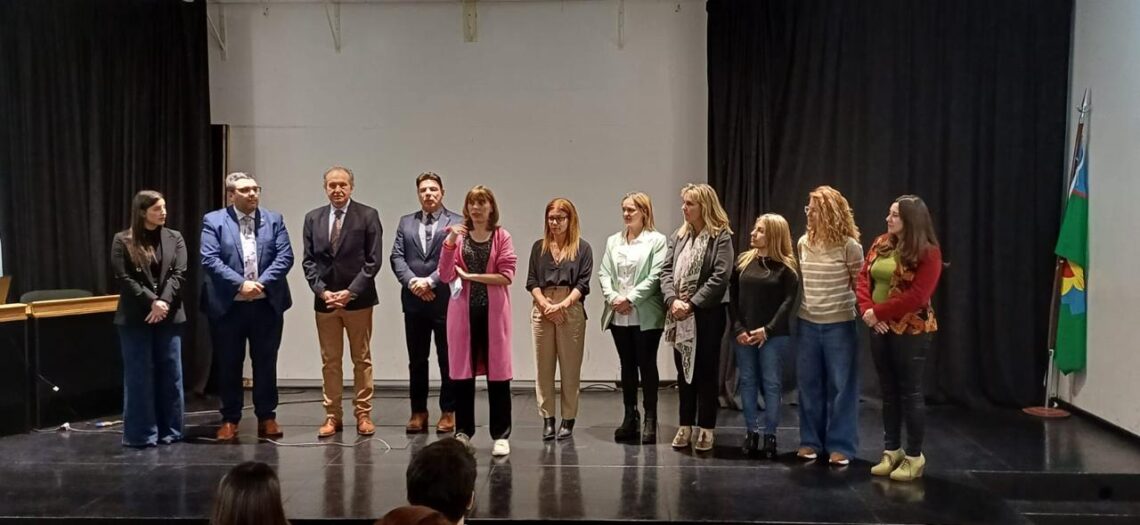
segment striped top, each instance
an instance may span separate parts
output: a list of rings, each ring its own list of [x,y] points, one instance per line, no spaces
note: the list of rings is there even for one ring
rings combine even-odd
[[[815,323],[824,324],[849,321],[856,318],[856,297],[853,289],[853,285],[862,266],[863,258],[863,249],[859,242],[850,237],[844,245],[825,248],[813,248],[808,244],[806,234],[798,242],[798,248],[803,289],[802,303],[799,313],[799,318]]]

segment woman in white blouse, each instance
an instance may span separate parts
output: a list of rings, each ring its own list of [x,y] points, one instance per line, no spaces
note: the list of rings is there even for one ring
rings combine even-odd
[[[657,396],[659,377],[657,366],[657,351],[664,326],[665,309],[660,284],[660,277],[667,251],[667,238],[655,230],[651,199],[645,193],[633,192],[622,197],[621,207],[625,228],[609,237],[599,271],[599,281],[606,302],[601,322],[603,330],[610,329],[619,354],[625,415],[620,427],[614,432],[615,442],[655,443],[657,434]],[[637,407],[639,373],[643,392],[644,424],[642,428]]]

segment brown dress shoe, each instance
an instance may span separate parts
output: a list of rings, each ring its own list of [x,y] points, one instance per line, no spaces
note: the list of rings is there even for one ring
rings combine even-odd
[[[426,412],[414,412],[406,425],[406,433],[410,434],[426,432],[427,428],[429,414]]]
[[[333,417],[329,416],[318,430],[318,437],[324,438],[325,437],[330,437],[341,431],[343,428],[342,422]]]
[[[219,441],[227,441],[235,439],[238,433],[238,424],[227,422],[223,422],[216,434],[216,439]]]
[[[258,422],[258,438],[281,438],[284,434],[280,427],[274,419],[267,419]]]
[[[357,431],[358,435],[367,436],[372,436],[375,432],[375,427],[369,416],[366,415],[357,417]]]
[[[454,412],[443,412],[436,426],[436,433],[452,433],[455,429],[455,416]]]

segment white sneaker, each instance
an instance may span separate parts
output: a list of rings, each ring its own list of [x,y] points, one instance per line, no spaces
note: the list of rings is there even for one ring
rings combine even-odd
[[[492,456],[500,457],[505,456],[510,454],[510,447],[508,439],[498,439],[494,441],[492,449]]]

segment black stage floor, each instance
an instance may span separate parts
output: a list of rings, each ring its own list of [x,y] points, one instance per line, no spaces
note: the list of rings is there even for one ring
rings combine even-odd
[[[470,519],[475,522],[498,520],[659,521],[803,523],[1140,523],[1140,446],[1136,440],[1080,418],[1045,422],[1011,411],[970,411],[953,407],[931,407],[928,428],[928,471],[922,482],[906,484],[871,478],[869,468],[882,449],[878,406],[870,400],[861,407],[859,460],[844,469],[798,462],[792,455],[798,436],[794,406],[784,406],[779,438],[781,456],[775,461],[742,458],[738,452],[743,418],[738,411],[722,410],[716,450],[706,455],[672,451],[668,443],[675,431],[676,394],[667,390],[661,397],[661,442],[655,446],[618,445],[611,438],[621,413],[620,393],[584,392],[575,438],[566,442],[541,442],[532,392],[515,395],[512,453],[504,460],[492,459],[485,428],[474,437],[478,450],[477,502]],[[377,439],[354,447],[279,446],[257,442],[251,413],[241,425],[241,444],[215,444],[200,440],[148,450],[125,449],[115,433],[37,433],[0,438],[0,520],[73,521],[76,517],[206,521],[216,483],[232,465],[249,459],[273,464],[281,477],[286,515],[296,523],[330,519],[366,523],[404,502],[404,474],[410,455],[437,435],[404,436],[403,426],[409,413],[403,391],[376,391]],[[304,390],[283,395],[278,418],[284,426],[286,443],[312,443],[322,414],[317,390]],[[210,436],[218,416],[210,412],[188,416],[191,435]],[[340,443],[354,443],[358,437],[350,430],[336,439]],[[480,398],[478,420],[486,422],[486,403]]]

